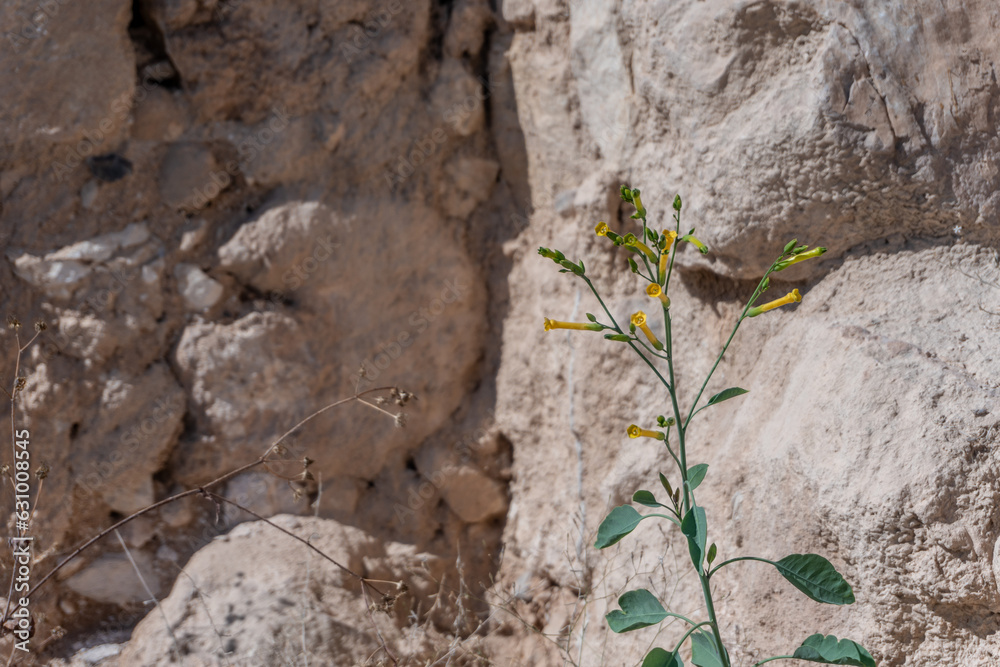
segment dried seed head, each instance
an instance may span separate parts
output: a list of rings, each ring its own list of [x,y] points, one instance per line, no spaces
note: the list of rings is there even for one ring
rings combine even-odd
[[[15,391],[19,391],[23,390],[26,386],[26,377],[18,377],[15,382],[14,387]]]
[[[314,461],[310,458],[307,456],[303,457],[302,462],[304,468],[309,468]]]
[[[7,320],[8,327],[12,330],[17,331],[21,328],[21,324],[18,318],[12,315],[8,315]]]
[[[406,405],[411,399],[416,401],[416,396],[412,393],[406,391],[393,389],[393,395],[395,399],[396,404],[401,407]]]
[[[279,456],[283,456],[287,454],[287,450],[283,444],[279,444],[275,446],[273,452]]]
[[[42,480],[46,478],[50,470],[49,466],[44,463],[38,467],[35,472],[35,475],[38,480]]]
[[[403,428],[406,422],[406,418],[403,413],[399,413],[394,416],[394,423],[397,428]]]
[[[36,332],[44,332],[47,328],[47,324],[43,321],[35,321],[34,328]]]

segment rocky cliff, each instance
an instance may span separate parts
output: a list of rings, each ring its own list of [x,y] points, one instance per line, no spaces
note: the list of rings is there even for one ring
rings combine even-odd
[[[40,3],[17,0],[3,4],[0,126],[0,309],[49,325],[21,359],[27,381],[16,422],[31,431],[32,463],[50,466],[37,503],[34,576],[41,577],[85,538],[138,509],[252,462],[290,428],[326,404],[381,386],[398,386],[417,400],[346,404],[317,417],[283,441],[284,464],[245,471],[215,489],[256,514],[274,521],[378,585],[385,598],[364,599],[353,577],[245,510],[196,494],[141,516],[73,561],[36,595],[35,661],[80,664],[343,664],[372,661],[532,664],[637,664],[652,644],[667,646],[681,636],[677,625],[614,636],[602,620],[624,590],[647,586],[679,613],[698,614],[700,595],[681,536],[647,525],[605,552],[591,546],[603,515],[667,468],[660,448],[626,438],[624,427],[663,414],[666,398],[634,358],[594,334],[542,332],[542,318],[573,319],[599,307],[591,295],[534,253],[540,244],[582,259],[619,319],[649,302],[617,250],[592,233],[598,219],[635,232],[616,190],[622,182],[641,188],[653,225],[665,225],[675,192],[712,254],[682,253],[672,294],[681,399],[691,401],[759,275],[790,238],[828,247],[827,255],[779,276],[804,294],[800,306],[746,322],[711,385],[748,387],[750,394],[712,409],[691,430],[691,457],[711,466],[700,496],[722,557],[817,552],[828,556],[856,587],[856,606],[819,608],[761,565],[735,564],[715,580],[723,630],[738,665],[789,651],[820,630],[860,640],[886,665],[993,665],[1000,659],[997,545],[1000,286],[997,109],[1000,12],[989,2],[871,2],[504,0],[269,3],[265,0],[105,0]],[[13,358],[14,332],[4,332],[5,359]]]

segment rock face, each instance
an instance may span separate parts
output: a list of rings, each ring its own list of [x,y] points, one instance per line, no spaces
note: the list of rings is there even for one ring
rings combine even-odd
[[[723,559],[746,553],[772,558],[809,550],[825,554],[855,583],[859,604],[848,609],[818,608],[770,571],[734,564],[713,581],[735,657],[748,662],[788,651],[817,630],[858,639],[874,650],[883,665],[992,664],[1000,650],[992,635],[998,602],[994,559],[998,367],[996,348],[998,277],[993,172],[987,167],[997,138],[995,123],[975,124],[997,107],[997,89],[982,79],[1000,56],[987,27],[1000,20],[996,8],[973,4],[961,17],[932,2],[888,8],[882,3],[625,2],[598,24],[557,3],[508,3],[505,14],[518,30],[510,50],[536,212],[512,251],[511,302],[498,381],[498,421],[515,448],[503,580],[522,593],[517,609],[564,638],[563,648],[587,664],[600,664],[609,645],[625,665],[640,662],[653,633],[613,636],[600,618],[625,590],[648,587],[680,614],[699,609],[700,589],[690,577],[674,584],[689,557],[683,537],[645,524],[618,545],[600,554],[591,548],[600,519],[639,488],[657,489],[656,473],[673,469],[659,446],[626,439],[624,427],[670,413],[665,392],[633,356],[589,333],[540,332],[542,316],[570,320],[601,309],[584,284],[559,275],[531,251],[541,244],[583,259],[618,321],[648,304],[640,282],[623,268],[624,256],[591,231],[602,218],[622,233],[637,230],[613,192],[621,181],[640,187],[655,226],[667,222],[674,192],[684,195],[685,220],[714,251],[707,259],[688,248],[671,298],[682,401],[689,402],[726,338],[753,283],[789,238],[831,248],[823,260],[780,274],[805,294],[800,307],[747,321],[708,390],[742,385],[752,393],[698,415],[690,433],[692,463],[712,464],[698,500],[708,508],[710,533]],[[674,625],[655,642],[670,647],[683,630]],[[598,109],[589,98],[595,88],[611,94]],[[564,603],[561,614],[540,615],[553,601]],[[578,600],[565,589],[588,591]]]
[[[362,531],[320,519],[282,515],[274,518],[276,525],[307,540],[337,564],[308,549],[294,548],[295,540],[262,523],[244,524],[197,553],[187,566],[198,578],[180,579],[161,606],[169,624],[169,632],[160,615],[149,615],[135,630],[131,640],[118,659],[120,665],[172,665],[192,655],[203,664],[293,664],[306,659],[317,664],[361,664],[381,650],[380,636],[393,655],[434,658],[433,630],[423,636],[403,633],[393,621],[430,607],[443,579],[444,563],[437,555],[417,552],[413,546],[376,540]],[[376,600],[389,610],[369,618],[357,603],[361,585],[349,572],[365,573],[368,577],[402,582],[404,589],[373,582],[369,595],[381,590],[389,601]]]
[[[690,405],[757,279],[789,239],[829,248],[824,257],[781,273],[771,293],[798,287],[803,303],[745,322],[707,391],[741,385],[751,393],[698,414],[690,432],[690,462],[711,464],[699,497],[721,557],[818,552],[830,558],[855,586],[857,605],[819,608],[760,564],[734,563],[713,579],[723,632],[737,665],[785,653],[819,630],[862,641],[886,665],[958,664],[983,667],[1000,662],[997,417],[1000,413],[997,83],[999,10],[992,3],[679,0],[313,2],[140,0],[83,4],[8,2],[1,8],[6,66],[0,74],[0,308],[49,325],[22,357],[18,426],[31,429],[32,466],[49,465],[33,527],[38,577],[85,539],[130,512],[248,465],[294,425],[338,399],[373,390],[294,429],[281,444],[281,464],[244,470],[213,488],[237,505],[193,495],[144,515],[74,560],[34,596],[38,638],[68,630],[36,657],[54,664],[166,664],[178,649],[191,664],[365,663],[384,645],[405,664],[486,658],[507,664],[637,664],[651,645],[673,646],[682,627],[614,636],[602,619],[625,590],[649,587],[674,611],[698,616],[700,593],[678,532],[648,522],[608,551],[592,547],[602,517],[672,468],[657,442],[627,439],[624,427],[669,413],[665,393],[626,347],[589,332],[542,332],[542,317],[578,321],[601,307],[583,284],[534,253],[540,244],[582,259],[617,321],[650,304],[619,250],[592,233],[599,219],[621,233],[638,230],[616,193],[621,182],[640,187],[654,227],[666,225],[675,192],[684,197],[684,221],[713,251],[703,256],[685,245],[670,288],[680,399]],[[352,577],[259,518],[281,514],[277,522],[364,577],[405,583],[408,592],[369,615]],[[402,418],[388,385],[413,393]],[[146,589],[168,598],[147,619]],[[0,342],[10,359],[15,335],[5,329]]]
[[[19,402],[18,426],[31,429],[33,466],[49,465],[32,531],[38,538],[33,573],[39,578],[85,539],[129,513],[251,463],[292,427],[325,406],[360,392],[368,404],[349,400],[287,435],[275,455],[285,463],[245,470],[214,488],[239,504],[223,508],[194,495],[144,515],[120,531],[130,554],[110,536],[69,564],[33,598],[42,637],[61,627],[72,639],[48,643],[45,659],[79,648],[120,644],[129,633],[98,633],[97,618],[132,629],[147,597],[126,556],[133,556],[152,592],[169,591],[189,556],[238,523],[282,512],[316,513],[371,545],[406,544],[448,589],[430,602],[423,590],[413,618],[451,633],[466,632],[486,605],[466,597],[495,571],[508,499],[510,448],[492,421],[496,360],[504,298],[502,243],[513,235],[509,189],[526,192],[523,149],[507,141],[500,156],[486,117],[519,137],[509,72],[494,40],[509,39],[484,1],[437,4],[418,3],[200,3],[174,2],[100,3],[89,8],[9,2],[1,11],[4,26],[28,26],[8,47],[0,157],[0,300],[3,312],[49,325],[20,360],[27,387]],[[15,335],[5,330],[1,343],[10,362]],[[513,165],[514,186],[501,177],[502,164]],[[414,397],[397,406],[393,386]],[[466,622],[450,624],[463,604]]]

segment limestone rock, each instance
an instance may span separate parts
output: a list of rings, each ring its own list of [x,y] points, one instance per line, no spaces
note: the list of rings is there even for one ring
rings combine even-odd
[[[104,379],[98,412],[92,420],[76,434],[70,461],[76,476],[79,491],[98,494],[114,510],[126,515],[154,501],[151,477],[165,461],[181,430],[181,419],[185,409],[185,398],[165,364],[155,364],[142,376],[131,378],[112,375]]]
[[[171,146],[164,157],[160,170],[159,180],[160,196],[167,205],[177,209],[195,211],[202,209],[218,195],[231,182],[231,176],[219,168],[211,151],[204,146],[187,143],[179,143]]]
[[[308,650],[310,663],[329,664],[366,660],[380,647],[373,628],[358,619],[367,619],[365,600],[361,596],[354,578],[303,544],[259,521],[241,525],[198,553],[185,567],[189,577],[179,577],[170,595],[161,604],[188,661],[206,664],[227,661],[242,664],[275,664],[283,660],[299,661]],[[405,632],[410,612],[420,618],[428,594],[437,590],[436,577],[441,573],[437,559],[408,545],[382,544],[362,532],[329,520],[286,516],[275,517],[275,523],[301,537],[345,567],[374,578],[405,583],[406,591],[395,601],[388,614],[376,610],[374,619],[393,652],[403,650],[414,658],[432,655],[426,636]],[[121,656],[121,664],[170,665],[171,640],[161,619],[152,614],[136,629]],[[390,584],[378,585],[385,593],[399,594]],[[214,619],[222,641],[209,620]],[[303,627],[306,634],[306,649],[302,643]]]
[[[110,553],[102,556],[65,582],[74,592],[99,602],[121,605],[145,602],[149,597],[143,580],[155,596],[159,588],[158,577],[148,556],[140,551],[132,555],[142,579],[126,555]]]
[[[178,283],[178,288],[188,308],[194,311],[203,311],[208,310],[218,303],[224,292],[224,288],[220,283],[209,276],[197,266],[182,263],[175,266],[174,273]]]
[[[124,0],[100,0],[90,3],[47,3],[43,5],[26,0],[4,3],[0,11],[0,25],[4,26],[5,66],[0,74],[0,89],[5,91],[2,106],[5,121],[0,132],[0,142],[7,159],[33,167],[43,166],[61,180],[79,168],[85,158],[105,152],[120,138],[127,116],[118,112],[122,101],[128,100],[134,89],[135,66],[133,52],[125,30],[130,18],[130,4]]]

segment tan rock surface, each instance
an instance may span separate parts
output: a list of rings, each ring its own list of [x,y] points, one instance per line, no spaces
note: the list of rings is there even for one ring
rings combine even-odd
[[[746,386],[752,393],[700,414],[691,433],[693,461],[712,464],[700,496],[722,556],[816,551],[828,555],[856,586],[857,606],[818,608],[760,565],[736,564],[716,580],[723,630],[741,664],[789,649],[816,630],[862,640],[887,665],[998,664],[997,456],[999,290],[996,108],[999,12],[990,2],[746,2],[733,0],[314,2],[144,0],[134,3],[4,3],[0,116],[0,311],[50,324],[21,362],[28,384],[17,419],[32,432],[32,465],[49,464],[34,527],[38,577],[81,541],[141,504],[205,483],[253,459],[298,420],[353,391],[364,365],[362,388],[394,383],[414,393],[403,430],[389,416],[357,404],[323,415],[288,438],[281,478],[258,469],[228,480],[221,490],[258,514],[319,512],[319,518],[281,518],[372,577],[406,580],[412,591],[380,628],[403,660],[473,662],[480,653],[498,664],[636,664],[651,644],[668,645],[680,628],[613,636],[602,619],[622,591],[646,585],[680,612],[698,613],[698,590],[685,572],[686,548],[672,531],[648,523],[607,553],[591,548],[601,517],[666,468],[660,448],[624,437],[624,427],[665,412],[664,397],[635,361],[594,334],[542,333],[542,317],[576,319],[599,308],[589,293],[534,252],[540,244],[583,258],[618,319],[649,303],[618,253],[591,232],[597,220],[634,231],[615,190],[623,181],[639,187],[657,225],[676,191],[685,199],[685,220],[714,251],[707,257],[685,250],[672,290],[682,399],[689,402],[755,278],[789,237],[831,249],[822,259],[780,274],[805,294],[802,305],[748,321],[709,388]],[[149,581],[173,592],[163,605],[193,664],[266,664],[363,662],[377,647],[358,592],[304,549],[247,514],[194,496],[141,517],[120,533]],[[174,641],[148,606],[112,536],[69,565],[35,597],[37,663],[160,664]],[[8,360],[14,337],[4,329],[0,343]],[[308,455],[313,479],[297,480]]]

